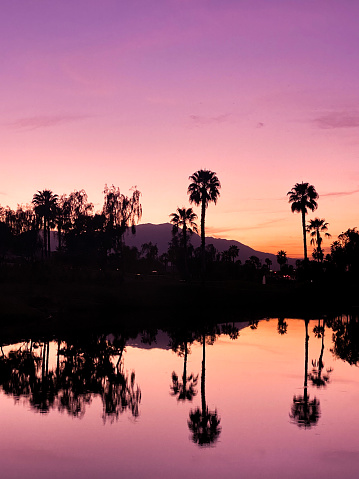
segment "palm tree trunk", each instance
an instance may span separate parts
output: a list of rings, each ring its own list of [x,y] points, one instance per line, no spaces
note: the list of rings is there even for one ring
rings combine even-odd
[[[304,253],[304,260],[306,263],[308,258],[307,255],[307,250],[306,233],[305,216],[305,212],[302,208],[301,214],[302,212],[302,221],[303,235]]]
[[[44,242],[43,249],[44,247],[44,252],[45,258],[47,255],[47,228],[46,219],[44,215],[43,222],[43,234]]]
[[[203,334],[203,353],[202,366],[201,385],[201,394],[202,410],[202,414],[205,415],[206,413],[206,408],[205,389],[205,348],[206,336],[207,335]]]
[[[202,259],[202,274],[204,277],[205,269],[205,209],[206,211],[205,197],[206,196],[202,195],[201,214],[201,239]]]
[[[48,226],[47,230],[48,236],[48,255],[49,257],[51,253],[51,249],[50,234],[50,222],[48,222]]]
[[[189,278],[188,277],[188,271],[187,252],[187,229],[186,224],[184,221],[183,228],[183,233],[184,251],[184,261],[185,275],[185,279]]]

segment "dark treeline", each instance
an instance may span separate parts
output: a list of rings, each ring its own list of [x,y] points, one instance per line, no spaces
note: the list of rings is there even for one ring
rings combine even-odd
[[[8,207],[0,207],[0,265],[32,263],[51,260],[72,267],[110,268],[126,273],[158,273],[179,276],[184,279],[195,279],[200,277],[205,263],[207,279],[239,279],[262,282],[265,275],[266,281],[277,281],[283,278],[312,279],[326,277],[357,282],[359,271],[359,233],[356,228],[349,229],[340,235],[331,245],[331,252],[325,256],[322,248],[323,234],[329,236],[326,222],[317,218],[307,224],[303,239],[309,231],[314,245],[313,261],[297,261],[296,268],[288,264],[286,252],[280,249],[276,255],[281,274],[273,274],[274,265],[268,257],[263,264],[256,255],[249,257],[243,264],[237,258],[240,250],[234,245],[220,253],[212,244],[202,244],[198,249],[191,245],[191,235],[199,230],[196,222],[197,216],[191,208],[179,208],[169,216],[173,227],[172,239],[168,246],[168,251],[160,255],[156,244],[146,243],[140,248],[125,246],[124,233],[129,228],[134,232],[142,213],[139,190],[134,190],[129,197],[121,194],[119,188],[106,186],[104,192],[104,203],[101,211],[95,212],[84,190],[75,191],[67,195],[58,196],[49,190],[40,191],[35,194],[31,204],[13,210]]]
[[[118,187],[113,186],[105,186],[104,193],[104,203],[101,211],[94,213],[93,203],[88,202],[88,197],[84,190],[75,191],[67,195],[58,196],[50,190],[38,191],[33,197],[31,205],[19,206],[16,210],[0,207],[0,263],[12,260],[32,262],[49,258],[55,249],[57,258],[70,264],[106,264],[111,254],[120,256],[123,248],[123,235],[128,228],[134,229],[142,214],[139,191],[134,189],[129,197],[122,194]],[[56,231],[56,244],[51,244],[55,235],[50,235],[51,231]]]

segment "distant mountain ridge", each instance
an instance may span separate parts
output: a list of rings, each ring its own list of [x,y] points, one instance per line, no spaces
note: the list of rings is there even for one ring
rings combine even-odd
[[[125,244],[132,247],[134,246],[140,249],[142,244],[150,242],[157,244],[159,255],[167,251],[169,243],[172,238],[172,226],[170,223],[156,224],[147,223],[136,226],[136,232],[134,235],[129,231],[126,232],[124,238]],[[267,257],[272,261],[272,269],[279,269],[275,254],[257,251],[252,248],[237,241],[211,237],[206,237],[206,244],[212,244],[220,252],[227,251],[232,244],[239,248],[239,255],[237,259],[239,259],[244,263],[251,256],[256,256],[261,260],[262,264]],[[191,237],[192,244],[195,248],[199,247],[201,243],[201,239],[199,235],[195,233]],[[296,259],[288,258],[288,263],[294,266]]]

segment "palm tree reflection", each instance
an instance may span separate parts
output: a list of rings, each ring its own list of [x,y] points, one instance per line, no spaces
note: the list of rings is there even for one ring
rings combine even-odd
[[[192,434],[192,441],[200,446],[209,446],[216,442],[221,432],[220,419],[216,411],[218,410],[210,411],[206,403],[205,390],[205,357],[206,333],[203,333],[202,338],[203,352],[201,382],[201,409],[197,407],[195,410],[191,410],[189,415],[188,426]]]
[[[311,401],[308,393],[308,389],[307,385],[308,381],[308,348],[309,340],[308,327],[309,321],[307,318],[305,321],[305,364],[304,387],[304,395],[294,395],[290,416],[293,422],[299,426],[307,429],[317,424],[320,416],[320,403],[315,396]]]
[[[197,392],[196,388],[198,379],[198,374],[196,377],[192,372],[188,377],[187,372],[187,365],[188,355],[190,352],[189,346],[194,340],[192,332],[186,329],[180,331],[172,332],[171,337],[171,349],[180,356],[183,356],[184,360],[183,372],[181,381],[178,375],[173,370],[172,375],[171,395],[176,396],[178,401],[192,401],[193,397],[196,396]]]
[[[327,369],[323,375],[324,361],[323,363],[324,345],[325,321],[324,319],[322,325],[320,318],[318,321],[318,325],[315,326],[313,330],[314,333],[317,338],[321,338],[321,349],[318,361],[315,360],[311,362],[313,367],[310,375],[309,373],[309,378],[312,384],[318,388],[325,387],[329,381],[330,377],[331,369]]]

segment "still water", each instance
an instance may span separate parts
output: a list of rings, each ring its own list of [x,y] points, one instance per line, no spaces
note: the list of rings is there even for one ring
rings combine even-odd
[[[359,428],[358,319],[344,316],[328,322],[287,319],[270,319],[251,324],[241,323],[226,325],[197,335],[187,332],[144,334],[132,339],[119,334],[107,335],[86,343],[59,340],[48,343],[32,340],[3,346],[0,366],[1,450],[0,465],[1,477],[8,478],[138,478],[301,478],[357,478],[359,463]]]

